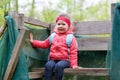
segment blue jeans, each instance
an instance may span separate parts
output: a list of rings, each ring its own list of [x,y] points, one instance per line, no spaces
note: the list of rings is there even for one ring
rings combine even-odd
[[[55,60],[50,60],[46,63],[45,68],[45,80],[52,80],[52,75],[54,70],[55,72],[55,80],[62,80],[64,69],[65,68],[69,68],[70,64],[70,62],[66,60],[61,60],[53,61]]]

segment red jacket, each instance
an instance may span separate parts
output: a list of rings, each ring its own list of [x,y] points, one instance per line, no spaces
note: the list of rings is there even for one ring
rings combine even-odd
[[[50,48],[50,50],[49,59],[54,60],[70,60],[70,64],[71,68],[73,66],[78,66],[77,61],[77,44],[76,39],[73,35],[72,42],[70,48],[70,52],[68,55],[68,47],[66,43],[66,37],[68,33],[73,33],[71,29],[69,29],[66,33],[62,34],[57,31],[57,29],[53,30],[57,33],[56,34],[54,38],[53,39],[52,44],[50,44],[49,37],[44,41],[33,40],[32,46],[33,44],[34,47],[41,48]]]

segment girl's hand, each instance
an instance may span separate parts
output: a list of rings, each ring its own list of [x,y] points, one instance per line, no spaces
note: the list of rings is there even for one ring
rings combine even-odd
[[[76,66],[71,67],[74,69],[81,69],[83,67]]]
[[[32,44],[33,42],[33,35],[34,34],[30,33],[30,40],[29,40]]]

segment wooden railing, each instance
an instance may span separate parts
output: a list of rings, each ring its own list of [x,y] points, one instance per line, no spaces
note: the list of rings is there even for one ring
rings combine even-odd
[[[78,48],[79,51],[95,51],[99,50],[100,51],[107,50],[108,48],[108,42],[110,41],[110,37],[111,36],[107,37],[90,37],[92,36],[87,37],[83,37],[85,35],[91,35],[95,34],[93,35],[104,34],[109,34],[109,36],[111,33],[111,21],[91,21],[87,22],[74,22],[75,26],[74,24],[75,27],[74,34],[78,36],[75,37],[77,38]],[[74,69],[68,68],[64,70],[64,74],[72,74],[79,75],[94,76],[106,76],[106,80],[108,79],[108,71],[107,73],[108,69],[106,68],[90,68]],[[32,72],[29,73],[31,79],[37,78],[41,78],[44,77],[44,68],[36,68],[38,69],[33,69]],[[54,24],[51,24],[50,31],[51,29],[51,33],[53,32],[54,28]],[[82,38],[81,36],[82,35]]]
[[[110,37],[112,28],[111,25],[111,21],[109,20],[107,21],[92,21],[80,22],[76,22],[72,23],[74,24],[73,28],[74,26],[74,35],[76,36],[78,45],[78,50],[83,51],[98,51],[107,50],[108,48],[108,42],[110,41]],[[52,24],[51,29],[51,33],[53,32],[54,28],[54,24]],[[109,36],[105,37],[103,36],[107,34],[108,35],[110,36],[108,37]],[[100,36],[98,35],[102,35],[102,37]]]
[[[4,32],[6,27],[7,27],[6,22],[5,20],[3,24],[0,28],[0,38]]]
[[[91,37],[90,35],[107,34],[111,34],[112,27],[111,26],[111,20],[107,21],[95,21],[79,22],[73,22],[75,28],[74,29],[74,33],[77,39],[78,45],[78,50],[82,51],[86,50],[84,51],[92,51],[90,50],[94,51],[99,50],[99,51],[103,50],[107,50],[108,48],[108,43],[110,40],[110,36],[108,37],[93,37],[93,36]],[[22,29],[24,24],[25,23],[34,25],[50,29],[52,34],[54,28],[54,24],[50,24],[43,22],[42,21],[31,18],[25,17],[24,14],[20,14],[13,12],[9,14],[11,14],[12,15],[16,22],[18,26],[18,29]],[[108,78],[108,74],[107,70],[109,69],[105,68],[88,68],[74,69],[68,68],[64,70],[64,73],[71,74],[81,75],[94,76],[107,76]],[[30,79],[36,78],[40,78],[44,76],[44,68],[36,68],[38,69],[33,69],[33,71],[28,73],[30,74],[29,75]],[[89,37],[82,37],[85,35],[89,35]],[[13,73],[15,71],[12,71],[12,75]],[[113,15],[113,11],[112,9],[112,13]],[[17,55],[17,50],[16,53]],[[18,54],[17,56],[19,56]],[[113,10],[113,7],[112,8]],[[17,62],[16,63],[17,65]]]
[[[85,35],[91,35],[95,34],[93,35],[104,34],[111,34],[111,21],[89,21],[87,22],[73,22],[75,28],[74,29],[74,33],[77,39],[78,45],[78,50],[83,51],[83,50],[85,51],[90,50],[88,51],[93,50],[91,51],[97,50],[101,51],[102,50],[107,50],[108,46],[108,43],[110,39],[110,37],[83,37]],[[52,33],[54,28],[54,24],[50,24],[43,22],[39,20],[34,19],[26,17],[22,14],[18,14],[14,13],[14,17],[18,26],[18,29],[23,29],[24,25],[24,23],[35,25],[42,27],[47,28],[51,30],[51,34]],[[109,69],[105,68],[90,68],[74,69],[68,68],[64,70],[64,73],[71,74],[83,75],[92,76],[108,76],[107,70]],[[44,68],[38,68],[37,70],[36,68],[36,72],[34,68],[32,72],[29,72],[29,75],[30,79],[36,78],[40,78],[44,76]],[[9,72],[11,70],[10,68]],[[13,70],[12,72],[14,72]],[[82,38],[81,36],[82,35]]]
[[[64,70],[64,74],[72,74],[80,76],[105,76],[106,78],[107,80],[108,78],[108,71],[107,73],[108,69],[109,68],[85,68],[77,69],[67,68]],[[40,78],[44,77],[44,68],[33,68],[35,69],[31,69],[33,70],[29,73],[30,79]]]

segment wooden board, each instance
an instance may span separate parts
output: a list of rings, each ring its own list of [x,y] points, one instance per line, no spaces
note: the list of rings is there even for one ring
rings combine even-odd
[[[91,21],[77,22],[73,22],[74,26],[73,24],[74,30],[74,34],[76,35],[80,35],[91,34],[95,34],[93,35],[98,34],[110,34],[112,29],[111,25],[111,21],[107,20],[109,21]],[[51,28],[50,26],[51,30],[51,34],[53,32],[55,25],[56,24],[51,24]]]
[[[1,37],[5,30],[7,26],[7,22],[5,20],[3,24],[0,28],[0,37]]]
[[[44,72],[29,72],[29,78],[31,79],[42,78],[44,76]]]
[[[16,42],[12,52],[11,57],[8,64],[7,68],[5,72],[4,79],[2,80],[11,80],[16,67],[20,54],[21,48],[22,50],[23,43],[27,34],[28,30],[24,29],[19,31],[21,32],[19,34]]]
[[[111,25],[111,21],[87,21],[83,22],[75,22],[73,23],[75,27],[74,34],[79,36],[80,35],[91,35],[95,34],[93,35],[102,34],[111,34],[111,29],[112,29]],[[83,51],[89,51],[104,50],[108,50],[109,40],[110,42],[110,37],[93,37],[79,38],[76,37],[78,45],[78,50]],[[55,24],[51,24],[51,33],[53,32]]]
[[[92,76],[108,76],[108,72],[107,74],[108,69],[106,68],[88,68],[74,69],[68,68],[64,70],[64,73],[67,74],[72,74],[79,75]]]
[[[109,68],[85,68],[77,69],[67,68],[64,70],[64,74],[70,74],[84,76],[82,75],[87,76],[108,76],[108,71],[107,73],[108,69]],[[38,78],[42,78],[44,75],[44,68],[33,68],[31,73],[30,71],[29,74],[30,79],[32,79],[35,78],[33,79]],[[38,75],[40,76],[35,76]]]
[[[86,21],[84,22],[74,22],[74,24],[75,28],[74,33],[78,35],[89,34],[95,34],[93,35],[98,34],[110,34],[111,32],[112,27],[111,26],[111,21]]]
[[[27,17],[24,17],[24,23],[27,23],[33,25],[42,27],[50,29],[49,28],[50,24],[43,22],[39,20]]]
[[[78,50],[83,51],[90,51],[103,50],[108,50],[109,42],[110,42],[110,38],[106,37],[97,37],[93,38],[77,38],[78,48]]]

